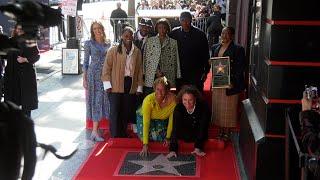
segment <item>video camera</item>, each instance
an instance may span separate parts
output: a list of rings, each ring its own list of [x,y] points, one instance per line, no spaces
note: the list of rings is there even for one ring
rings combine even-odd
[[[305,91],[307,99],[314,99],[318,98],[318,89],[317,87],[305,85]]]
[[[319,101],[318,103],[319,99],[318,88],[314,86],[311,86],[305,85],[305,88],[304,93],[307,99],[312,101],[312,109],[314,110],[318,110],[319,108]]]
[[[57,26],[61,24],[63,17],[62,13],[58,9],[54,9],[48,6],[38,2],[31,0],[21,0],[14,3],[9,3],[6,5],[0,5],[0,12],[16,21],[16,23],[21,25],[23,30],[25,34],[23,38],[26,40],[35,40],[39,38],[39,27],[41,26],[45,28],[50,27]],[[14,48],[8,39],[7,35],[0,35],[0,41],[1,39],[0,48],[0,54],[4,54],[6,49]]]

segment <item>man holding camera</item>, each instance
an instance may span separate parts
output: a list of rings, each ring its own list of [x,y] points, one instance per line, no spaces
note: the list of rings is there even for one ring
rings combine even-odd
[[[317,88],[315,87],[310,87],[305,89],[307,90],[303,93],[303,97],[301,101],[302,105],[302,110],[300,113],[301,134],[301,138],[303,149],[303,150],[311,156],[320,156],[320,109],[319,111],[320,103],[320,99],[317,92]],[[320,179],[319,168],[309,168],[313,175],[319,177]]]

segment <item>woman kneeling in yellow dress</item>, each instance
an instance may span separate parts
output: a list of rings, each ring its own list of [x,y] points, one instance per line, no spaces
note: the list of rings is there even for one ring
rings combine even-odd
[[[176,105],[176,100],[174,94],[170,92],[170,85],[165,77],[160,77],[155,80],[154,85],[154,92],[145,97],[143,101],[142,107],[137,111],[137,127],[138,135],[143,142],[143,147],[140,153],[141,156],[148,156],[148,146],[149,138],[154,141],[160,141],[164,142],[164,145],[168,145],[171,134],[172,128],[173,116],[173,112]]]

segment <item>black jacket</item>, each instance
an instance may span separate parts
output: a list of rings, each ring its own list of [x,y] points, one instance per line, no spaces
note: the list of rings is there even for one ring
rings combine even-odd
[[[17,42],[14,38],[13,41],[16,41],[19,51],[12,51],[8,52],[7,57],[7,65],[5,69],[4,85],[5,87],[4,97],[6,101],[11,101],[18,105],[22,105],[22,109],[27,110],[33,110],[38,108],[38,101],[37,88],[36,75],[34,67],[34,63],[38,61],[40,57],[39,52],[37,46],[33,47],[27,47],[25,43],[21,42]],[[18,63],[17,58],[19,56],[28,58],[29,63]]]
[[[197,28],[192,25],[190,32],[184,32],[181,26],[173,29],[169,36],[177,41],[181,68],[181,75],[183,80],[185,84],[190,84],[198,86],[199,84],[203,84],[203,77],[208,73],[210,69],[209,60],[209,52],[208,41],[206,37],[206,34]]]
[[[127,18],[127,13],[123,10],[120,8],[116,8],[118,9],[113,10],[111,14],[110,18]],[[114,28],[114,23],[111,19],[110,22],[111,24]],[[120,22],[122,23],[125,21],[123,20]],[[116,24],[117,26],[117,21]]]
[[[301,133],[302,145],[305,153],[311,153],[316,155],[320,155],[320,136],[319,138],[320,132],[320,114],[317,112],[312,110],[308,110],[306,111],[302,111],[300,114]]]
[[[210,119],[210,112],[208,106],[205,102],[199,102],[198,100],[194,112],[191,114],[188,113],[186,109],[182,103],[177,104],[174,111],[173,118],[173,128],[171,136],[170,145],[169,150],[177,152],[178,150],[178,138],[187,142],[195,142],[194,147],[203,150],[205,141],[208,139],[208,130]]]
[[[234,86],[230,89],[226,89],[226,95],[230,96],[241,92],[245,89],[245,82],[244,78],[245,68],[246,67],[245,62],[245,52],[243,47],[237,45],[232,42],[231,42],[229,46],[225,51],[223,55],[224,57],[229,56],[230,58],[230,78],[231,84]],[[214,45],[212,48],[212,57],[218,57],[218,54],[221,47],[221,43]]]
[[[223,27],[221,23],[221,14],[220,12],[216,12],[212,14],[208,19],[206,23],[207,30],[210,35],[210,33],[215,34],[219,34],[220,36]]]

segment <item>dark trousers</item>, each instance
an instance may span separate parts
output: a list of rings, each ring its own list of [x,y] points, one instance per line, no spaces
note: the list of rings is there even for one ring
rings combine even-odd
[[[125,77],[124,88],[124,93],[109,93],[110,111],[110,127],[111,137],[127,137],[127,126],[128,122],[135,122],[136,120],[135,112],[136,96],[135,94],[129,94],[132,82],[132,78],[128,77]]]

